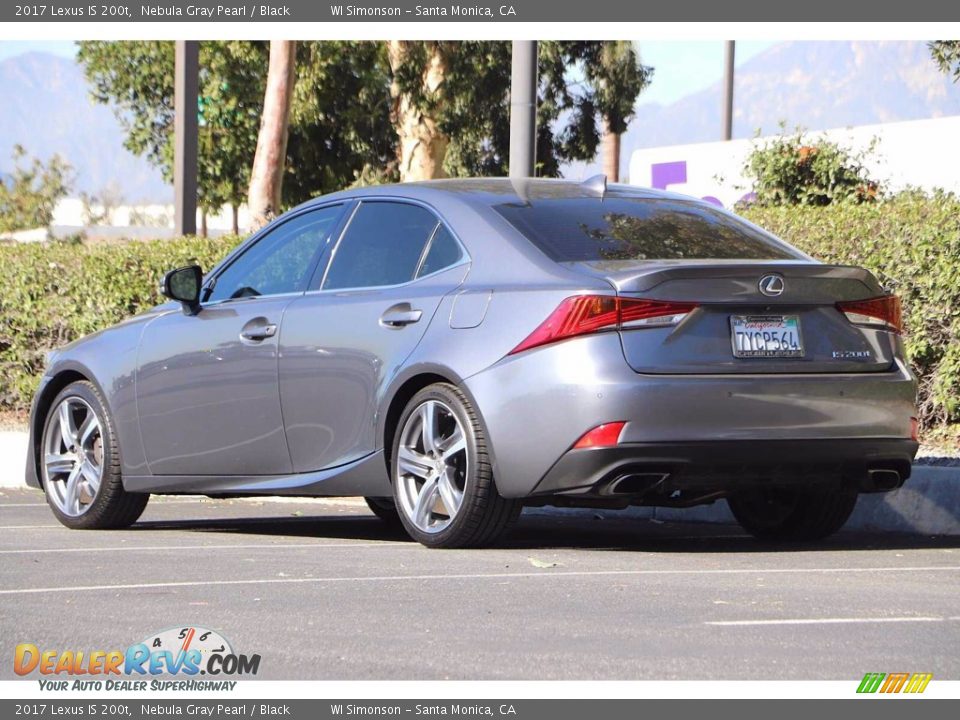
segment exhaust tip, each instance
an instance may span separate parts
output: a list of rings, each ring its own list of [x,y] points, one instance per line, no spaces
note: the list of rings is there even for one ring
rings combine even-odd
[[[639,495],[647,493],[663,483],[670,476],[670,472],[635,472],[622,475],[613,480],[608,486],[605,494],[614,495]]]
[[[885,468],[875,468],[873,469],[868,469],[867,474],[866,486],[862,491],[869,492],[883,492],[893,490],[902,485],[901,473],[896,470]]]

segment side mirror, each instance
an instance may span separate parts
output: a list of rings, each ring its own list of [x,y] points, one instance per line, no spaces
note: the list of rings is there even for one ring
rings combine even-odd
[[[196,314],[200,308],[199,298],[203,276],[202,270],[197,264],[168,271],[164,276],[160,292],[166,297],[178,301],[183,305],[184,311],[189,314]]]

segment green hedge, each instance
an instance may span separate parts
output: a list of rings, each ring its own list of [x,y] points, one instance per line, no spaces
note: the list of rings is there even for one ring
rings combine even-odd
[[[91,332],[108,326],[160,302],[159,281],[166,270],[195,262],[208,269],[240,241],[236,237],[209,239],[188,237],[171,240],[93,245],[63,242],[0,245],[0,410],[21,411],[28,409],[45,361],[45,352]]]
[[[960,202],[953,196],[928,197],[907,193],[873,204],[834,204],[823,207],[752,207],[742,214],[824,261],[866,266],[903,299],[907,328],[906,341],[911,360],[921,380],[921,414],[926,425],[960,421]],[[44,351],[116,322],[158,302],[157,285],[164,270],[196,261],[207,269],[238,242],[238,238],[185,239],[92,246],[61,243],[0,246],[0,410],[26,410],[44,363]]]
[[[862,204],[843,203],[820,207],[779,206],[747,208],[741,212],[744,216],[824,262],[862,266],[872,271],[884,285],[898,294],[903,301],[906,329],[905,342],[913,366],[920,380],[920,413],[925,426],[960,421],[960,198],[942,193],[929,198],[919,193],[907,192],[876,203]]]

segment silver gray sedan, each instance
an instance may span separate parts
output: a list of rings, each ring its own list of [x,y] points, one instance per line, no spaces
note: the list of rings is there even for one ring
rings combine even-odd
[[[374,513],[430,547],[478,546],[494,542],[528,504],[620,508],[632,505],[687,507],[725,499],[745,530],[768,540],[815,540],[841,528],[861,493],[895,490],[908,478],[916,451],[915,380],[904,361],[900,304],[866,269],[822,264],[759,228],[706,202],[668,193],[606,185],[602,178],[582,184],[563,181],[457,180],[358,189],[325,196],[294,209],[251,237],[208,273],[195,266],[171,270],[162,281],[168,303],[53,352],[33,404],[27,482],[43,489],[57,519],[72,528],[116,528],[136,522],[151,494],[365,496]]]

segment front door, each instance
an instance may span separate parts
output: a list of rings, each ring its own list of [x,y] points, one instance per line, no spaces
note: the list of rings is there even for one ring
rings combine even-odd
[[[278,346],[285,310],[303,292],[341,210],[339,206],[309,211],[278,223],[235,258],[208,283],[202,307],[196,315],[187,315],[176,309],[148,323],[141,341],[137,372],[137,402],[144,447],[150,472],[155,475],[274,475],[290,473],[292,467],[284,433],[277,374]]]

